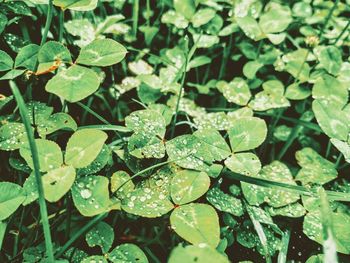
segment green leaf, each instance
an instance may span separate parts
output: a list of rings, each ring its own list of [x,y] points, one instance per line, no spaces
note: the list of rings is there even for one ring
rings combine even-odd
[[[172,24],[176,26],[177,28],[184,29],[188,27],[189,22],[182,14],[178,13],[173,10],[169,10],[163,14],[161,18],[161,22],[167,24]]]
[[[336,244],[337,251],[346,254],[350,254],[350,215],[340,212],[331,212],[332,223],[332,227]],[[303,231],[310,239],[315,241],[320,244],[322,244],[325,242],[323,236],[321,216],[321,212],[319,210],[315,210],[310,212],[305,216],[303,224]]]
[[[243,72],[244,76],[245,76],[249,79],[254,79],[256,77],[256,73],[264,66],[263,64],[257,61],[250,61],[246,63],[243,68]]]
[[[266,137],[267,133],[267,128],[266,124],[264,120],[256,117],[247,117],[245,118],[241,118],[236,120],[228,131],[229,138],[231,146],[232,152],[237,152],[250,150],[256,148],[263,143]]]
[[[210,204],[211,204],[217,209],[220,211],[229,213],[235,216],[242,216],[244,212],[243,207],[242,201],[236,198],[231,195],[227,194],[222,191],[217,187],[212,187],[208,192],[206,196],[206,198]]]
[[[338,106],[330,105],[326,102],[321,100],[314,100],[312,104],[312,109],[315,115],[317,121],[319,125],[324,132],[327,136],[341,140],[346,141],[349,133],[348,119],[345,113]]]
[[[129,138],[128,147],[129,153],[138,158],[160,158],[164,157],[165,151],[163,139],[166,131],[165,126],[166,126],[164,117],[156,112],[152,110],[140,110],[138,111],[133,111],[130,115],[126,117],[125,122],[126,126],[134,131],[133,135]]]
[[[6,26],[8,22],[8,20],[6,16],[2,13],[0,13],[0,34],[3,32],[6,27]],[[1,250],[1,245],[0,248]]]
[[[213,162],[212,157],[210,153],[210,150],[200,139],[193,135],[181,135],[171,140],[166,143],[166,150],[170,160],[174,161],[178,165],[184,168],[188,169],[192,169],[196,170],[205,171],[209,169],[208,167]]]
[[[346,162],[350,163],[350,145],[346,142],[344,142],[340,140],[333,138],[329,140],[331,141],[331,142],[334,146],[336,148],[342,153],[344,158]]]
[[[148,187],[147,186],[137,188],[131,192],[127,194],[125,198],[122,201],[122,209],[126,212],[144,217],[154,218],[159,217],[171,211],[175,207],[169,199],[168,193],[159,189],[159,187]]]
[[[63,157],[62,152],[58,144],[52,141],[43,139],[34,139],[37,146],[39,162],[40,167],[40,171],[43,172],[49,171],[60,167],[63,163]],[[31,150],[28,143],[21,146],[20,151],[20,155],[25,159],[27,163],[30,168],[34,169]]]
[[[220,161],[228,157],[231,153],[230,149],[228,145],[224,139],[220,134],[219,132],[214,129],[201,129],[193,133],[193,135],[199,139],[202,143],[204,147],[208,148],[208,152],[213,160]]]
[[[120,245],[116,247],[109,253],[108,254],[108,260],[109,260],[114,263],[128,262],[129,263],[147,263],[149,262],[146,256],[142,250],[137,246],[134,244],[125,243]]]
[[[172,199],[176,204],[181,205],[188,203],[197,199],[206,193],[209,188],[210,184],[210,180],[208,176],[205,172],[201,172],[186,170],[184,170],[177,173],[173,178],[171,184],[171,195]]]
[[[72,166],[76,168],[82,168],[86,167],[93,162],[101,151],[105,142],[107,139],[107,135],[105,132],[95,129],[82,129],[84,130],[79,130],[72,135],[69,140],[67,144],[65,156],[65,163]]]
[[[276,208],[284,206],[293,203],[300,199],[299,194],[292,192],[284,191],[277,188],[271,187],[263,187],[245,183],[241,183],[243,193],[246,199],[250,205],[258,205],[267,202],[271,206]],[[296,185],[291,173],[286,165],[278,161],[273,161],[272,163],[263,167],[261,171],[257,175],[252,177],[264,179],[277,182],[286,183],[292,185]]]
[[[0,221],[0,251],[2,248],[2,246],[6,230],[7,226],[7,223]]]
[[[28,141],[25,129],[23,124],[21,123],[11,122],[13,123],[8,123],[0,127],[0,148],[1,150],[10,151],[18,149]]]
[[[76,176],[75,169],[71,166],[63,166],[53,170],[51,170],[46,174],[42,176],[43,187],[44,191],[45,199],[51,202],[56,202],[64,196],[71,188],[75,180]]]
[[[63,10],[68,9],[74,10],[77,11],[90,11],[96,8],[98,1],[99,0],[53,0],[53,4],[63,9]]]
[[[198,11],[192,16],[191,21],[193,25],[193,27],[197,28],[208,23],[209,21],[213,19],[216,13],[216,11],[210,8],[203,8]]]
[[[294,78],[298,79],[301,82],[305,82],[309,80],[310,68],[310,67],[307,62],[308,52],[306,49],[299,49],[297,50],[289,53],[282,56],[282,60],[281,62],[283,66],[282,65],[282,70],[284,70],[291,74]],[[278,64],[278,60],[275,64],[279,65]]]
[[[348,100],[348,92],[347,87],[343,85],[340,81],[333,77],[327,74],[323,74],[320,78],[318,78],[314,84],[312,91],[312,94],[313,98],[326,103],[328,104],[332,103],[337,105],[339,107],[345,106]]]
[[[83,263],[90,263],[94,262],[103,263],[108,263],[108,262],[104,256],[100,256],[94,255],[95,256],[90,256],[86,258],[85,258],[80,262]]]
[[[305,185],[312,183],[322,185],[337,178],[338,174],[334,164],[329,161],[325,159],[315,151],[311,148],[307,147],[299,151],[297,151],[295,155],[299,165],[302,167],[297,174],[295,179]]]
[[[11,80],[16,78],[22,75],[25,71],[26,70],[21,70],[13,69],[9,71],[4,75],[0,77],[0,80]]]
[[[111,151],[107,145],[103,145],[103,147],[101,151],[99,153],[94,161],[87,166],[83,168],[78,169],[77,172],[77,173],[79,176],[84,175],[93,174],[98,172],[104,168],[107,164],[111,156]]]
[[[99,66],[104,67],[113,65],[123,60],[127,52],[124,46],[114,40],[110,39],[97,39],[82,48],[76,61],[76,63],[91,66]]]
[[[305,209],[301,204],[296,202],[297,203],[289,204],[287,205],[282,207],[276,208],[272,207],[268,207],[267,210],[271,216],[282,216],[294,218],[298,218],[303,216],[306,214],[306,210]]]
[[[28,115],[27,115],[32,125],[33,124],[34,126],[34,122],[37,125],[41,123],[46,122],[48,118],[49,118],[53,111],[53,107],[50,107],[48,106],[44,103],[36,101],[31,101],[27,103],[26,106],[28,110]]]
[[[22,187],[16,184],[8,182],[0,182],[0,193],[1,191],[0,200],[0,220],[3,220],[7,218],[13,213],[15,212],[25,199],[26,198],[25,193],[25,192]]]
[[[261,29],[256,20],[250,16],[246,16],[244,17],[235,17],[236,21],[241,29],[242,29],[246,36],[256,41],[263,39],[265,37],[264,34]]]
[[[262,30],[265,34],[272,33],[278,33],[283,31],[286,30],[289,25],[292,21],[291,11],[290,11],[289,7],[276,4],[272,5],[272,3],[268,11],[260,16],[259,25]]]
[[[169,258],[168,263],[197,263],[195,262],[202,263],[208,263],[212,262],[219,263],[228,263],[229,261],[226,256],[220,253],[216,250],[210,247],[206,246],[205,247],[199,246],[188,245],[184,247],[181,243],[172,250]]]
[[[247,104],[251,97],[251,93],[248,85],[245,81],[244,79],[236,77],[232,81],[228,83],[224,81],[219,81],[216,86],[223,94],[227,101],[235,103],[235,104],[243,106]]]
[[[342,54],[339,49],[335,46],[327,46],[325,47],[319,47],[318,60],[319,58],[320,66],[323,68],[329,73],[333,75],[337,75],[339,72],[341,68],[342,62],[343,64],[342,58]]]
[[[214,209],[210,205],[197,203],[190,203],[192,204],[183,205],[175,209],[172,213],[170,217],[170,221],[172,229],[180,236],[187,241],[195,245],[204,244],[214,248],[219,244],[220,238],[219,227],[219,223],[218,216]]]
[[[36,178],[35,177],[34,171],[32,171],[25,181],[23,185],[23,188],[26,194],[26,197],[22,205],[26,206],[27,205],[38,199],[39,195],[38,195]]]
[[[287,99],[296,100],[303,100],[310,96],[311,95],[311,91],[308,89],[303,87],[297,83],[293,83],[286,88],[285,96]]]
[[[175,9],[177,13],[179,13],[189,20],[192,18],[196,11],[196,2],[193,0],[174,0],[173,3]]]
[[[94,93],[98,88],[100,84],[100,80],[98,75],[92,70],[78,65],[74,65],[66,70],[61,71],[51,79],[47,83],[45,87],[46,91],[54,94],[61,97],[66,100],[73,103],[83,99]]]
[[[112,227],[108,224],[104,222],[100,222],[95,226],[86,234],[85,239],[89,247],[94,247],[98,245],[101,249],[103,254],[107,253],[109,251],[112,246],[114,239],[114,232]]]
[[[75,182],[72,188],[72,193],[73,201],[76,207],[80,213],[84,216],[89,217],[108,211],[111,204],[109,197],[109,182],[108,178],[101,176],[87,176],[79,179]]]
[[[1,50],[0,51],[0,71],[6,71],[12,69],[14,61],[13,63],[13,61],[11,57],[5,52]]]
[[[42,138],[49,134],[62,129],[66,129],[75,131],[77,129],[77,125],[74,119],[69,115],[63,112],[59,112],[52,115],[47,119],[44,121],[37,124],[37,129],[39,134]]]
[[[18,68],[23,67],[32,71],[36,70],[35,69],[37,59],[39,50],[40,48],[38,45],[34,44],[30,44],[26,46],[20,49],[20,50],[16,57],[15,62],[15,68]]]
[[[261,163],[259,159],[255,154],[251,153],[236,153],[238,154],[234,154],[225,160],[225,164],[227,168],[236,173],[237,173],[249,176],[254,176],[258,174],[261,169]]]
[[[249,108],[250,106],[253,110],[260,111],[265,111],[269,109],[280,108],[285,107],[289,107],[290,105],[289,101],[284,97],[284,87],[281,81],[277,80],[270,80],[263,83],[263,91],[256,94],[253,100],[249,103]]]
[[[128,193],[133,191],[135,187],[135,186],[130,176],[127,172],[123,171],[118,171],[114,173],[113,173],[111,177],[111,192],[116,194],[117,196],[121,198],[125,198]]]
[[[72,61],[70,53],[68,49],[62,44],[58,42],[54,41],[48,41],[41,47],[38,53],[38,60],[39,66],[38,64],[37,74],[43,74],[43,73],[51,71],[55,69],[62,63],[72,63]]]

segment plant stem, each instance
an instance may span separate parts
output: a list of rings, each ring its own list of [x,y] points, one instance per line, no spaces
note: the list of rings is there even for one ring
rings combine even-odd
[[[46,42],[49,29],[51,25],[53,13],[53,0],[49,0],[48,5],[46,21],[43,35],[41,41],[40,46],[41,46]]]
[[[30,148],[33,162],[34,170],[39,198],[40,213],[42,222],[45,239],[46,253],[50,262],[54,262],[54,258],[53,251],[52,242],[48,217],[46,202],[45,202],[43,186],[40,171],[39,159],[38,154],[37,147],[35,142],[33,130],[28,117],[28,112],[25,105],[23,98],[18,89],[15,83],[11,80],[10,85],[11,89],[14,96],[18,105],[23,124],[24,124],[29,143]]]
[[[334,43],[332,44],[334,45],[338,44],[337,43],[345,33],[348,29],[350,25],[350,19],[339,35],[336,39]]]
[[[59,29],[58,42],[62,42],[63,38],[64,30],[64,10],[61,10],[59,13]]]
[[[188,53],[186,53],[186,57],[184,65],[183,71],[180,88],[178,96],[176,105],[174,118],[172,123],[172,127],[170,139],[174,137],[176,123],[179,109],[179,107],[182,95],[183,92],[186,75],[187,70],[188,58]]]
[[[322,38],[323,40],[323,35],[324,31],[326,28],[331,17],[337,6],[339,2],[339,0],[336,0],[333,6],[329,12],[325,20],[325,22],[320,32],[319,33],[318,37],[319,37],[321,43]]]
[[[136,40],[137,32],[138,25],[139,13],[139,0],[134,0],[133,3],[133,9],[132,13],[133,21],[133,36]]]

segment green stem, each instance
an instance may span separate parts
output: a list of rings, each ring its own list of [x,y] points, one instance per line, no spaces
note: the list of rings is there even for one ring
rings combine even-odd
[[[325,20],[325,22],[320,32],[319,33],[318,38],[319,36],[320,41],[320,43],[323,38],[323,34],[327,26],[329,21],[339,2],[339,0],[336,0],[333,6],[329,12]]]
[[[63,255],[64,252],[81,236],[87,232],[96,224],[106,217],[108,213],[105,213],[98,215],[95,217],[84,226],[77,231],[65,244],[58,252],[55,256],[58,258]]]
[[[53,251],[52,242],[48,217],[46,202],[45,202],[43,186],[40,171],[38,152],[34,137],[33,129],[32,128],[28,116],[28,112],[24,102],[23,98],[18,89],[15,83],[11,80],[10,85],[11,89],[14,96],[18,105],[23,124],[24,124],[29,143],[30,148],[33,162],[34,170],[39,198],[40,213],[42,221],[43,228],[44,234],[45,239],[46,253],[50,262],[54,262],[54,258]]]
[[[350,25],[350,19],[339,35],[336,39],[333,45],[336,45],[337,43],[345,33],[348,29]]]
[[[133,36],[136,40],[137,32],[138,25],[139,13],[139,0],[134,0],[133,3],[133,9],[132,13],[133,11],[132,17],[133,15]]]
[[[46,21],[43,35],[41,41],[40,46],[41,46],[46,42],[49,29],[51,25],[53,14],[53,0],[49,0],[48,5]]]
[[[175,137],[174,136],[176,123],[178,115],[179,107],[182,95],[183,92],[186,75],[187,70],[188,58],[188,53],[186,53],[186,58],[185,60],[183,72],[181,82],[180,88],[178,96],[176,105],[174,118],[172,123],[171,138]]]
[[[59,11],[59,31],[58,42],[62,42],[63,38],[64,30],[64,10],[60,10],[62,11]]]

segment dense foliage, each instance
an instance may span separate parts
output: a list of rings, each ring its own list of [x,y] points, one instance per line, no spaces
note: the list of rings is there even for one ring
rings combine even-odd
[[[298,0],[289,1],[241,0],[35,0],[13,1],[1,0],[0,5],[0,232],[0,262],[121,262],[217,263],[251,261],[256,262],[350,262],[350,133],[348,93],[350,88],[350,1]]]

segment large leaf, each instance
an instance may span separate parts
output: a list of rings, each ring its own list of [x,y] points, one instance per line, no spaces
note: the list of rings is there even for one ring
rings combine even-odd
[[[236,17],[236,21],[240,27],[246,35],[248,37],[256,41],[263,39],[265,36],[260,27],[255,19],[250,16],[247,16],[243,17]]]
[[[235,103],[235,104],[243,106],[247,104],[251,96],[251,93],[248,85],[245,81],[244,79],[236,77],[232,81],[228,83],[224,81],[219,81],[216,85],[218,88],[223,94],[227,101]]]
[[[282,6],[278,4],[271,4],[271,5],[268,11],[260,16],[259,25],[264,33],[268,34],[269,33],[278,33],[284,31],[289,25],[292,21],[291,11],[290,11],[289,7],[285,6]]]
[[[208,175],[204,172],[200,172],[188,170],[184,170],[177,173],[173,178],[171,184],[171,195],[172,199],[176,204],[180,205],[188,203],[197,199],[206,193],[209,188],[210,182]]]
[[[66,100],[73,103],[83,99],[92,94],[97,90],[100,84],[100,80],[98,75],[92,70],[78,65],[74,65],[66,70],[61,71],[51,79],[47,83],[45,87],[46,91],[54,94],[61,97]]]
[[[342,60],[342,54],[340,50],[335,46],[328,46],[324,47],[320,47],[320,50],[318,54],[318,58],[321,66],[322,67],[329,73],[333,75],[337,75],[339,72],[341,68]]]
[[[62,152],[58,144],[52,141],[43,139],[36,139],[35,142],[37,147],[40,169],[41,172],[44,172],[58,168],[63,164],[63,157]],[[20,152],[21,156],[25,159],[27,163],[30,168],[34,169],[31,150],[28,142],[20,148]]]
[[[0,72],[2,71],[6,71],[12,69],[13,65],[13,61],[11,57],[5,52],[1,50],[0,51]]]
[[[106,66],[110,66],[119,62],[126,56],[127,50],[121,44],[114,40],[110,39],[97,39],[82,48],[76,61],[76,63],[91,66],[99,66],[103,67]]]
[[[3,220],[7,218],[13,213],[15,212],[25,199],[25,192],[22,187],[16,184],[8,182],[0,182],[0,220]]]
[[[212,262],[219,263],[228,263],[229,261],[226,256],[220,253],[216,250],[208,246],[200,246],[188,245],[184,247],[180,244],[172,250],[169,258],[168,263],[208,263]]]
[[[108,211],[111,204],[109,197],[109,182],[108,178],[101,176],[87,176],[83,177],[76,181],[72,188],[72,195],[74,203],[79,212],[84,216],[90,217],[104,212]]]
[[[195,13],[196,9],[196,1],[192,0],[174,0],[174,7],[177,13],[179,13],[189,20],[192,18]]]
[[[76,168],[83,168],[87,166],[93,162],[101,151],[104,144],[107,139],[107,134],[102,131],[94,129],[84,129],[76,132],[71,136],[67,144],[65,156],[65,163],[71,165]]]
[[[71,188],[75,180],[76,175],[75,170],[72,166],[64,166],[50,171],[42,177],[43,186],[44,190],[45,198],[50,202],[55,202],[62,198]]]
[[[191,204],[184,205],[176,208],[171,214],[170,219],[171,226],[177,234],[183,238],[187,241],[195,245],[206,244],[214,248],[218,245],[220,239],[219,226],[218,216],[214,209],[210,205],[204,204],[195,204],[191,203]]]
[[[265,140],[267,133],[267,129],[266,124],[264,120],[256,117],[252,117],[248,118],[241,118],[235,121],[231,127],[228,131],[232,152],[237,152],[250,150],[255,148],[259,146]]]
[[[17,55],[15,61],[15,68],[20,68],[22,67],[33,71],[35,69],[38,53],[40,48],[38,45],[34,44],[30,44],[20,49],[19,53]]]

